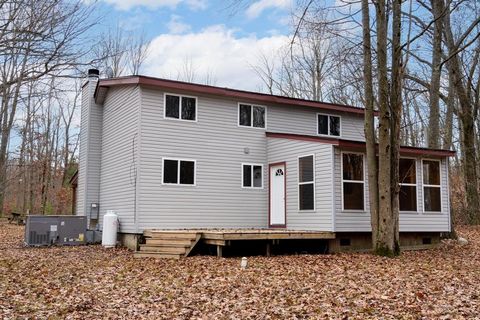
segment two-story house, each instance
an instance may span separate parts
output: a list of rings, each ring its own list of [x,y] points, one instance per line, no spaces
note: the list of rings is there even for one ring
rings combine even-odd
[[[370,241],[370,220],[364,130],[364,109],[354,107],[142,76],[98,79],[98,70],[91,70],[83,89],[80,142],[80,158],[76,214],[89,216],[101,226],[102,217],[107,210],[113,210],[119,217],[121,234],[138,234],[151,229],[248,228],[283,228],[288,230],[325,231],[336,233],[332,248],[340,246],[360,248]],[[451,231],[448,173],[448,159],[453,151],[408,147],[401,147],[400,233],[411,237],[405,244],[427,244],[440,233]]]

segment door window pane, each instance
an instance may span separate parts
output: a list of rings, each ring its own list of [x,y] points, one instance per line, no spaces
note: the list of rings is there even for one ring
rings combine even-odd
[[[175,184],[178,183],[178,161],[176,160],[164,160],[163,164],[164,164],[163,168],[164,172],[164,183],[171,183]]]
[[[318,134],[322,134],[327,135],[328,133],[328,117],[329,116],[325,115],[318,114]]]
[[[251,126],[251,106],[249,105],[240,104],[239,113],[239,124],[242,126]]]
[[[299,209],[302,210],[313,210],[314,208],[314,185],[313,183],[309,183],[307,184],[303,184],[299,185]]]
[[[193,185],[194,183],[194,175],[195,177],[194,171],[195,165],[193,161],[181,161],[180,164],[180,184],[189,184]]]
[[[179,96],[167,95],[166,94],[165,104],[166,102],[165,109],[165,116],[170,118],[174,118],[178,119],[179,118],[180,98]]]
[[[340,117],[332,116],[330,116],[330,135],[335,136],[340,136]]]
[[[194,98],[186,97],[182,97],[182,119],[185,120],[190,120],[195,121],[196,119],[196,99]]]

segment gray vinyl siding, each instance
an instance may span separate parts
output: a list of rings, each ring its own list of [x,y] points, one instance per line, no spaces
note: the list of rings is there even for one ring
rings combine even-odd
[[[317,113],[341,116],[341,138],[344,139],[360,141],[365,141],[364,136],[364,124],[363,115],[334,112],[335,111],[325,111],[314,108],[300,107],[284,106],[278,105],[280,106],[270,106],[268,109],[268,131],[285,133],[309,135],[313,136],[317,135]]]
[[[333,231],[333,197],[332,188],[333,180],[332,171],[333,149],[332,145],[311,142],[274,138],[268,138],[268,163],[286,162],[286,205],[287,217],[286,221],[288,229],[311,230]],[[315,210],[311,211],[299,211],[299,204],[298,169],[298,157],[313,154],[315,159]]]
[[[152,228],[237,227],[267,227],[268,222],[267,209],[267,160],[265,129],[250,128],[237,126],[238,101],[204,96],[197,96],[197,122],[163,119],[164,95],[162,91],[142,87],[140,143],[139,197],[138,202],[140,213],[138,223],[139,230]],[[162,185],[162,158],[182,158],[196,160],[196,186]],[[256,163],[264,165],[263,176],[263,189],[246,189],[241,186],[241,163]]]
[[[448,184],[447,161],[443,158],[441,162],[442,213],[425,213],[423,210],[423,187],[422,164],[421,159],[416,159],[417,177],[417,212],[400,212],[399,223],[400,232],[413,232],[417,231],[430,232],[450,231],[448,188]],[[358,231],[367,232],[371,231],[368,194],[368,176],[365,174],[366,180],[365,190],[366,212],[352,212],[342,211],[341,162],[341,151],[335,148],[335,211],[335,232],[353,232]],[[364,169],[367,170],[366,164]]]
[[[141,232],[145,229],[166,228],[268,228],[268,163],[286,162],[287,228],[295,229],[346,232],[370,231],[370,219],[368,203],[368,180],[365,185],[365,212],[342,212],[340,150],[330,144],[266,137],[264,132],[278,132],[316,136],[317,131],[317,113],[341,115],[341,138],[345,139],[363,141],[363,116],[345,113],[325,112],[312,108],[275,105],[266,105],[266,129],[238,127],[238,103],[243,101],[224,97],[176,92],[197,98],[197,122],[164,119],[164,92],[157,88],[130,86],[113,86],[108,91],[103,106],[95,105],[91,99],[82,100],[82,129],[80,137],[80,165],[78,191],[78,214],[85,214],[91,202],[99,202],[101,217],[109,209],[119,214],[121,232]],[[421,160],[417,159],[418,212],[400,214],[400,231],[449,231],[449,213],[447,161],[442,159],[442,214],[423,213]],[[315,154],[315,211],[301,213],[298,208],[298,156]],[[164,158],[196,160],[196,186],[162,184],[162,162]],[[242,163],[263,164],[263,189],[242,188]],[[84,97],[93,95],[94,86],[85,86]]]
[[[94,80],[89,80],[82,89],[81,122],[80,138],[79,165],[77,208],[76,215],[90,215],[90,204],[99,202],[101,156],[102,150],[101,142],[102,140],[102,115],[103,109],[101,105],[97,105],[93,100],[93,94],[97,82]]]
[[[102,225],[102,218],[107,210],[112,210],[119,216],[120,232],[136,232],[135,223],[135,171],[137,167],[138,137],[138,115],[140,103],[140,87],[129,86],[111,87],[103,106],[103,130],[100,187],[100,225]]]

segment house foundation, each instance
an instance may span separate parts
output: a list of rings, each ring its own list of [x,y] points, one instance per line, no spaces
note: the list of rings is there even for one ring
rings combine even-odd
[[[121,246],[128,248],[128,249],[133,251],[137,251],[139,247],[139,245],[143,240],[143,235],[139,234],[123,233],[119,233],[117,239]]]
[[[329,241],[329,253],[346,252],[367,252],[372,250],[372,244],[371,233],[367,232],[362,233],[336,233],[336,238]],[[440,232],[406,232],[404,233],[400,233],[400,245],[402,250],[416,250],[433,248],[440,243]]]

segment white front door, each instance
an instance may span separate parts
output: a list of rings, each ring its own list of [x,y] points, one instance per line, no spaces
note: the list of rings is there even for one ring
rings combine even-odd
[[[286,205],[285,184],[286,173],[285,170],[285,163],[270,165],[270,170],[269,174],[270,178],[270,206],[269,210],[270,214],[269,225],[274,226],[285,227],[286,223],[286,211],[285,203]]]

